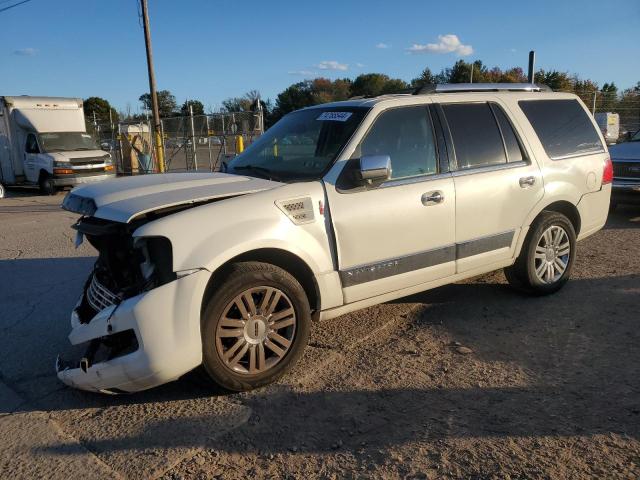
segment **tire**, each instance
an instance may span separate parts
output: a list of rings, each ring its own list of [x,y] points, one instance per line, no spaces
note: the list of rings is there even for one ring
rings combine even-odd
[[[233,264],[219,283],[220,287],[210,298],[204,311],[202,326],[203,370],[216,384],[230,391],[244,391],[260,387],[273,382],[287,372],[301,356],[309,338],[311,315],[308,299],[300,283],[286,271],[273,265],[259,262],[243,262]]]
[[[576,234],[572,223],[567,217],[559,213],[550,211],[543,211],[530,228],[519,256],[514,265],[505,269],[505,275],[510,285],[517,289],[533,295],[546,295],[556,292],[567,282],[570,277],[576,253]]]
[[[609,212],[615,212],[618,206],[618,203],[613,201],[611,201],[609,207]]]
[[[42,194],[51,196],[56,194],[57,188],[52,178],[48,176],[43,175],[39,182],[39,187]]]

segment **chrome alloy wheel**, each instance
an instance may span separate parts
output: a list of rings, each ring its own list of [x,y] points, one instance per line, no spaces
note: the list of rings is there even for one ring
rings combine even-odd
[[[552,225],[543,232],[536,246],[535,252],[534,263],[535,272],[538,279],[542,282],[548,284],[552,284],[559,280],[565,271],[569,263],[571,252],[569,236],[562,226]]]
[[[216,351],[226,366],[235,372],[253,375],[261,373],[272,368],[284,358],[292,345],[296,328],[296,316],[292,303],[282,290],[268,286],[261,286],[245,290],[234,298],[225,308],[223,316],[218,323],[216,330]]]

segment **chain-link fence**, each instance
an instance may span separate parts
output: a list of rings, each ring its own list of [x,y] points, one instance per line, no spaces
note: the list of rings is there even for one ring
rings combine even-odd
[[[166,171],[174,171],[204,169],[215,171],[219,169],[222,161],[239,153],[238,149],[249,145],[256,138],[264,132],[262,112],[236,112],[207,115],[184,116],[162,119],[162,136],[164,140]],[[242,138],[242,147],[239,144],[238,137]]]
[[[254,112],[239,112],[173,117],[161,119],[161,132],[163,141],[165,168],[166,172],[197,170],[219,171],[222,162],[238,154],[241,149],[245,148],[264,132],[264,123],[262,111]],[[114,124],[87,121],[87,131],[93,135],[102,149],[111,153],[120,175],[128,175],[155,172],[159,171],[152,125],[149,119],[140,121],[121,122]]]

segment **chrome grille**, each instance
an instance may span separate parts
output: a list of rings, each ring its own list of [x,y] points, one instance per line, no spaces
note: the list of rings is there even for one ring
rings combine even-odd
[[[69,161],[74,165],[85,165],[100,164],[104,163],[110,157],[107,155],[100,157],[90,157],[70,158]]]
[[[614,177],[621,178],[640,178],[640,162],[615,162],[615,160],[613,164],[614,172]]]
[[[96,275],[94,274],[86,293],[87,300],[89,304],[94,310],[99,311],[103,310],[117,303],[118,299],[118,296],[114,294],[101,284],[97,279]]]

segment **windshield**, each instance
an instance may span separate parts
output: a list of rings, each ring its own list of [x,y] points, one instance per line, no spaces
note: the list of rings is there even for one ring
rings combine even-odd
[[[285,116],[266,132],[243,153],[231,161],[227,167],[226,172],[260,177],[281,181],[302,181],[320,178],[332,163],[355,131],[369,109],[355,107],[331,107],[296,111]]]
[[[49,133],[40,133],[40,142],[42,147],[45,152],[73,151],[92,150],[100,150],[96,142],[91,135],[83,132],[51,132]]]

